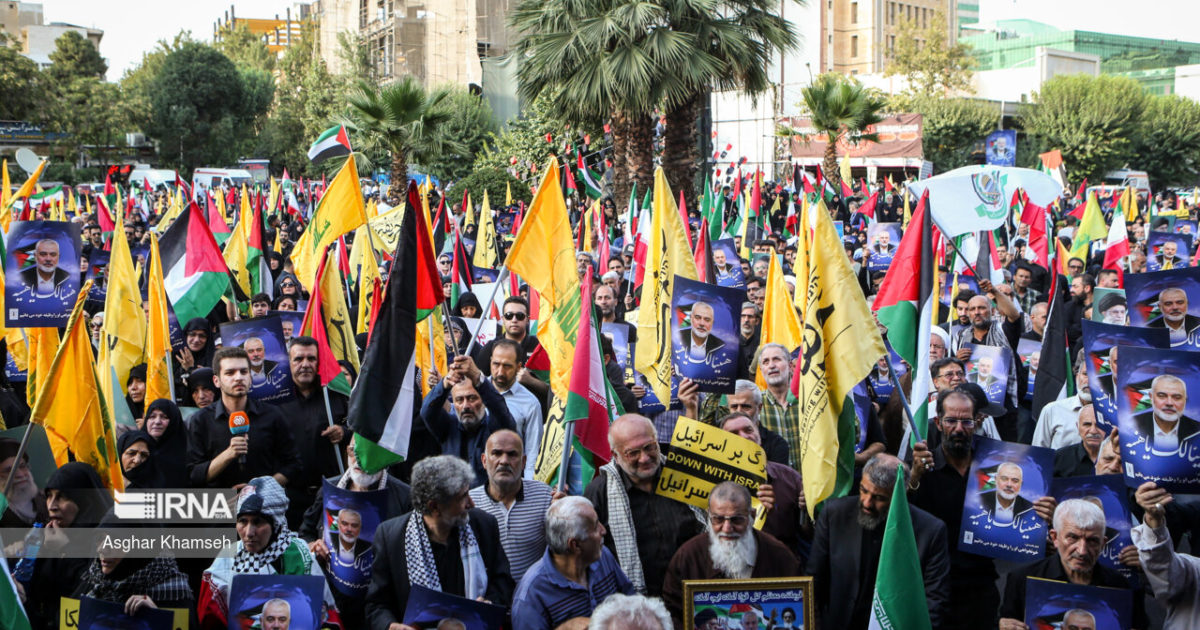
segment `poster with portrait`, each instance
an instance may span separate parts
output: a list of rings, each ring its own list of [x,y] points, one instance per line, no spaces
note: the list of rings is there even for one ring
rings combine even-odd
[[[740,580],[684,580],[684,607],[683,616],[685,627],[702,629],[715,628],[764,630],[813,628],[815,611],[812,577],[792,577],[788,578],[756,578]]]
[[[773,254],[766,252],[752,253],[750,261],[752,275],[760,278],[767,278],[769,270],[770,258]]]
[[[268,312],[268,316],[278,317],[280,321],[283,336],[285,343],[293,337],[298,336],[301,330],[304,317],[304,312],[300,311],[277,311],[273,310]]]
[[[233,576],[230,588],[228,614],[229,630],[241,630],[248,628],[286,627],[290,630],[317,630],[322,624],[322,607],[324,600],[325,578],[315,575],[276,575],[239,574]]]
[[[675,275],[672,299],[672,343],[673,365],[676,376],[696,381],[701,392],[732,393],[737,375],[740,343],[739,322],[741,304],[746,300],[746,291],[699,282]]]
[[[978,294],[978,281],[972,276],[956,274],[947,274],[948,278],[942,288],[942,301],[953,306],[952,301],[953,297],[964,290],[968,290],[974,293]]]
[[[1147,249],[1146,268],[1148,272],[1183,268],[1189,265],[1192,237],[1187,235],[1171,232],[1152,231],[1146,234]]]
[[[11,224],[6,241],[5,323],[10,327],[65,327],[81,286],[79,264],[81,260],[81,226],[76,223],[48,221],[18,221]]]
[[[1193,348],[1200,348],[1200,270],[1200,266],[1149,273],[1127,274],[1125,278],[1125,287],[1128,304],[1127,313],[1131,325],[1153,328],[1166,328],[1170,334],[1172,347],[1187,345]]]
[[[19,368],[15,361],[11,352],[6,352],[5,375],[9,382],[27,382],[28,378],[28,374],[27,370]]]
[[[111,256],[111,251],[93,249],[87,261],[87,269],[84,280],[92,280],[93,284],[89,292],[88,300],[103,301],[106,295],[106,285],[107,269]]]
[[[834,221],[833,223],[836,232],[838,236],[839,241],[845,241],[845,227],[843,221]]]
[[[1117,360],[1117,414],[1119,421],[1121,454],[1127,485],[1135,488],[1148,480],[1175,493],[1200,493],[1200,415],[1200,396],[1187,394],[1200,392],[1200,363],[1195,352],[1131,347],[1121,347]]]
[[[133,616],[126,614],[124,602],[112,602],[83,596],[79,601],[78,616],[78,625],[74,626],[74,630],[174,630],[174,613],[167,609],[143,607]]]
[[[634,372],[632,359],[634,355],[635,343],[631,340],[631,336],[636,335],[636,329],[625,322],[603,322],[601,326],[601,334],[607,336],[612,344],[614,359],[621,369],[626,383],[633,381]]]
[[[323,539],[330,552],[330,561],[325,570],[331,586],[338,591],[350,597],[363,598],[371,579],[371,570],[374,558],[372,546],[375,530],[386,514],[388,491],[384,489],[360,492],[339,488],[328,480],[322,480],[323,509]]]
[[[1125,630],[1131,627],[1133,606],[1131,590],[1074,584],[1039,578],[1028,577],[1026,587],[1025,623],[1032,629],[1055,628],[1088,628],[1096,630]]]
[[[1096,287],[1093,292],[1093,299],[1091,313],[1091,321],[1100,322],[1117,325],[1126,325],[1128,321],[1128,309],[1124,289],[1114,288]]]
[[[1130,532],[1132,522],[1124,480],[1120,474],[1059,478],[1052,479],[1051,494],[1059,503],[1069,499],[1083,499],[1095,504],[1103,510],[1106,520],[1104,539],[1099,559],[1100,564],[1121,572],[1127,577],[1132,577],[1132,569],[1120,563],[1119,558],[1122,549],[1133,544]]]
[[[468,630],[491,630],[504,627],[506,612],[504,608],[490,603],[478,601],[441,592],[414,584],[410,591],[402,622],[419,630],[433,630],[450,627],[457,628],[462,627]],[[445,623],[447,619],[458,621],[462,625]]]
[[[1036,377],[1040,364],[1040,358],[1042,342],[1038,340],[1026,338],[1021,338],[1016,349],[1018,359],[1028,374],[1022,400],[1032,400]]]
[[[1194,220],[1177,219],[1172,230],[1175,233],[1184,235],[1188,237],[1195,243],[1196,239],[1198,222]]]
[[[513,233],[513,227],[517,214],[516,210],[504,210],[497,213],[495,221],[495,227],[497,234],[501,234],[508,235]]]
[[[250,362],[250,398],[265,402],[282,402],[293,398],[293,389],[287,351],[280,318],[271,316],[224,323],[220,324],[220,336],[224,347],[241,347],[248,353]]]
[[[1118,346],[1132,346],[1165,349],[1169,348],[1169,336],[1166,330],[1161,328],[1138,328],[1093,322],[1084,320],[1082,324],[1082,343],[1086,356],[1086,365],[1088,372],[1088,384],[1098,423],[1108,433],[1117,423],[1117,400],[1115,390],[1113,358],[1119,356]]]
[[[721,286],[741,289],[745,289],[745,281],[736,244],[734,238],[726,238],[713,241],[712,248],[717,284]]]
[[[985,143],[985,155],[986,163],[990,165],[1007,166],[1015,166],[1017,137],[1015,128],[992,131],[987,137]]]
[[[890,222],[872,222],[867,229],[867,242],[864,250],[869,253],[868,268],[870,272],[881,271],[886,271],[890,265],[894,256],[901,237],[901,224]]]
[[[958,548],[963,551],[1015,562],[1026,562],[1041,558],[1044,554],[1048,524],[1034,511],[1034,501],[1048,494],[1053,470],[1054,450],[977,437],[974,455],[968,479]]]
[[[1004,406],[1008,385],[1009,366],[1012,359],[1012,355],[1010,349],[994,346],[968,344],[962,346],[971,348],[971,355],[967,362],[967,368],[966,381],[979,384],[986,394],[989,401],[994,404]]]

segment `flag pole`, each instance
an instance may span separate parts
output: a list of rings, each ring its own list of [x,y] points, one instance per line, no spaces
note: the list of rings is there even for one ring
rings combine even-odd
[[[329,395],[328,386],[321,386],[323,394],[324,404],[328,424],[329,428],[335,426],[332,415]],[[335,452],[335,459],[338,465],[340,475],[344,475],[345,471],[341,450],[336,442],[331,444]]]
[[[447,308],[445,308],[445,302],[440,307],[442,312],[443,322],[446,331],[449,335],[450,343],[448,345],[449,350],[448,363],[448,370],[450,364],[452,364],[457,354],[457,343],[454,337],[454,327]],[[432,328],[431,330],[431,338],[432,336]]]
[[[968,269],[978,281],[980,277],[974,266],[969,262],[956,245],[953,238],[944,236],[946,235],[943,231],[943,236],[945,240],[954,251],[958,259],[962,260]],[[987,279],[990,281],[990,275]],[[927,212],[929,211],[927,205]],[[940,231],[940,226],[938,226]]]
[[[29,434],[33,432],[33,420],[31,419],[25,426],[25,435],[21,435],[21,444],[17,448],[17,453],[16,457],[13,461],[13,467],[8,473],[8,478],[4,480],[4,494],[8,494],[9,489],[12,488],[13,479],[17,477],[17,471],[21,466],[21,456],[25,454],[25,447],[29,445]]]
[[[485,315],[493,304],[499,289],[508,275],[509,271],[506,265],[502,265],[488,300],[485,305],[481,306],[481,316],[475,329],[472,333],[471,338],[465,352],[470,353],[474,347],[479,333],[487,319]]]
[[[903,411],[908,423],[906,430],[906,436],[911,435],[923,440],[915,421],[908,399],[903,390],[899,381],[897,373],[891,362],[890,351],[883,356],[888,366],[889,375],[894,387],[893,393],[900,395]],[[905,460],[911,439],[902,439],[899,449],[898,455],[901,460]],[[916,367],[910,366],[910,371],[916,369]]]
[[[564,421],[564,432],[562,456],[558,474],[558,481],[556,487],[557,491],[565,494],[567,489],[567,480],[572,442],[574,420]]]

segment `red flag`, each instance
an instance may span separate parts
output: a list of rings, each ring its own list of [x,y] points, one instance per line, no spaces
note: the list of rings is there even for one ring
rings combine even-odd
[[[322,388],[328,386],[342,371],[329,345],[327,332],[322,315],[322,299],[320,290],[323,274],[327,272],[326,265],[329,256],[322,256],[317,275],[317,279],[310,297],[300,331],[305,331],[317,341],[318,367],[318,374]]]
[[[754,175],[753,188],[752,186],[750,203],[752,216],[757,217],[760,213],[762,202],[762,196],[760,182],[760,171],[756,169]]]
[[[859,212],[875,220],[875,210],[878,200],[878,191],[872,193],[859,209]]]
[[[1047,213],[1045,208],[1026,202],[1020,218],[1021,223],[1029,225],[1028,245],[1036,254],[1035,262],[1045,268],[1049,269],[1049,244],[1046,227],[1047,219]]]
[[[699,232],[694,251],[694,259],[699,281],[711,284],[716,284],[716,274],[711,245],[709,239],[709,227],[706,219],[702,218]]]
[[[566,182],[565,188],[578,192],[578,189],[574,178],[572,173],[572,169],[567,165],[563,170],[565,176]]]
[[[679,190],[679,198],[678,209],[682,219],[682,223],[687,241],[689,249],[694,248],[693,243],[685,200],[683,191]]]
[[[1082,182],[1075,196],[1076,199],[1084,199],[1084,194],[1086,190],[1087,186],[1087,178],[1085,177]]]

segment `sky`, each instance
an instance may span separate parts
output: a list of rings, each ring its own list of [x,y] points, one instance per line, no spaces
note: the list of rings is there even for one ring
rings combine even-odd
[[[182,29],[190,29],[197,40],[210,41],[214,24],[233,3],[239,16],[261,18],[281,17],[294,0],[258,0],[235,2],[223,0],[43,0],[45,22],[65,22],[104,30],[100,53],[109,61],[108,80],[115,81],[139,63],[143,52],[152,50],[159,39],[170,39]],[[1196,18],[1200,16],[1200,9],[1195,0],[1143,0],[1139,10],[1132,10],[1128,2],[1113,0],[981,0],[981,20],[985,22],[1003,19],[1031,19],[1047,23],[1062,29],[1076,29],[1155,38],[1200,41],[1200,33],[1195,31]]]

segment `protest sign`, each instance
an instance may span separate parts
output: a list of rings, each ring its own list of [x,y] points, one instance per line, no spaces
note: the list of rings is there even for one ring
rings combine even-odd
[[[322,607],[324,600],[325,578],[313,575],[282,575],[238,574],[233,576],[230,588],[228,614],[229,630],[242,630],[257,623],[259,627],[268,627],[268,620],[287,616],[289,630],[317,630],[322,624]]]
[[[1086,356],[1086,365],[1088,372],[1088,385],[1098,422],[1107,432],[1117,424],[1117,399],[1115,393],[1114,369],[1113,358],[1119,354],[1118,346],[1131,346],[1167,349],[1169,345],[1169,335],[1165,329],[1138,328],[1086,321],[1082,321],[1082,342]]]
[[[760,528],[765,519],[765,511],[760,509],[761,504],[755,496],[758,486],[766,482],[766,456],[762,447],[749,440],[711,425],[681,417],[676,423],[655,493],[703,509],[708,509],[708,496],[714,486],[726,481],[732,481],[748,488],[753,496],[752,508],[757,515],[755,527]]]
[[[901,238],[901,225],[897,223],[889,223],[873,222],[867,228],[867,244],[865,250],[869,253],[868,268],[870,272],[886,271],[895,255],[897,246]]]
[[[359,492],[340,488],[326,479],[322,481],[323,511],[323,538],[329,551],[330,560],[326,570],[331,586],[345,595],[357,598],[364,597],[371,578],[371,570],[374,558],[372,546],[375,530],[385,516],[388,493],[386,489]]]
[[[1131,325],[1150,328],[1166,328],[1170,334],[1171,347],[1186,345],[1193,348],[1200,348],[1200,337],[1197,333],[1200,328],[1200,269],[1195,267],[1147,273],[1126,275],[1125,288],[1128,305],[1127,312]]]
[[[1057,478],[1051,481],[1051,495],[1060,503],[1069,499],[1083,499],[1093,503],[1102,509],[1106,520],[1106,526],[1099,558],[1100,564],[1121,572],[1128,578],[1133,576],[1133,569],[1120,563],[1120,551],[1133,543],[1130,533],[1132,522],[1125,485],[1121,475],[1111,475]]]
[[[962,346],[972,348],[972,353],[967,363],[967,381],[978,384],[984,391],[989,401],[993,404],[1004,406],[1008,384],[1009,364],[1012,359],[1011,351],[1007,348],[992,346],[968,344]]]
[[[705,392],[732,393],[737,375],[739,350],[741,340],[738,330],[740,307],[746,298],[745,291],[703,283],[676,275],[672,303],[672,316],[673,363],[676,376],[691,379]]]
[[[733,238],[713,240],[712,247],[714,266],[716,273],[716,283],[721,286],[745,289],[745,281],[735,241]]]
[[[1071,584],[1066,582],[1030,577],[1026,585],[1026,623],[1029,628],[1090,628],[1096,630],[1126,630],[1132,626],[1132,590]]]
[[[1020,562],[1041,558],[1044,554],[1048,526],[1033,508],[1034,501],[1047,494],[1053,469],[1053,450],[978,437],[968,480],[958,548],[963,551],[995,558]]]
[[[5,324],[9,327],[65,327],[80,288],[80,257],[81,227],[75,223],[47,221],[19,221],[11,224],[6,238],[7,256],[5,261]]]
[[[404,624],[423,630],[433,630],[444,627],[462,627],[466,630],[491,630],[503,627],[506,615],[503,607],[488,603],[444,593],[414,584],[411,589],[404,614]],[[447,620],[459,621],[461,625],[456,624],[443,624]]]
[[[243,347],[249,356],[251,385],[250,396],[256,400],[268,402],[281,402],[293,398],[293,387],[281,320],[277,317],[269,316],[260,318],[224,323],[220,325],[221,340],[225,347]]]
[[[1117,415],[1119,422],[1121,455],[1128,487],[1136,487],[1150,480],[1172,492],[1200,492],[1200,421],[1200,397],[1188,398],[1188,392],[1200,392],[1200,364],[1195,353],[1187,351],[1121,347],[1117,360]]]

